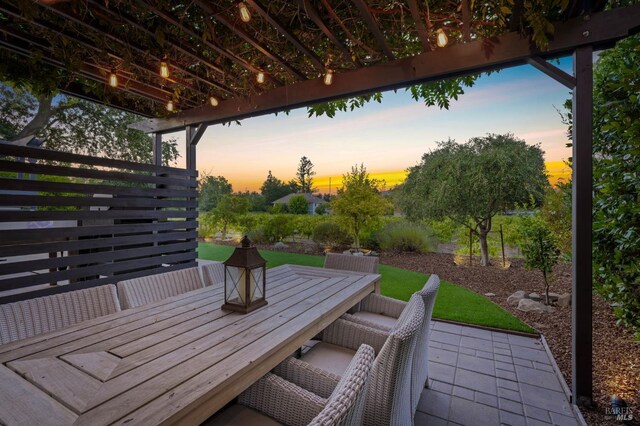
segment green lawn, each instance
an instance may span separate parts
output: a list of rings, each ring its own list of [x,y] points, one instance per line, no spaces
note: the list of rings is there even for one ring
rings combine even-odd
[[[434,309],[433,317],[466,323],[527,332],[534,332],[531,328],[485,297],[446,281],[442,281]],[[412,294],[422,288],[428,277],[427,275],[385,265],[380,265],[381,281],[381,291],[384,295],[402,300],[408,300]],[[325,258],[317,256],[265,250],[259,250],[263,257],[267,260],[269,268],[285,264],[295,264],[321,267]],[[203,259],[223,261],[228,258],[234,248],[229,246],[201,243],[198,248],[199,258]]]

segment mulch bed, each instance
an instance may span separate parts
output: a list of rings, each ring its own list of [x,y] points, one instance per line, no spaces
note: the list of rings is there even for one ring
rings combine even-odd
[[[506,269],[496,266],[482,267],[477,264],[461,266],[456,265],[452,254],[432,253],[425,254],[407,253],[398,254],[380,253],[380,263],[427,274],[436,273],[441,278],[481,294],[495,293],[491,300],[544,335],[567,384],[571,388],[571,307],[556,307],[552,314],[542,314],[520,311],[506,303],[507,297],[518,290],[544,292],[544,283],[540,272],[525,269],[521,259],[512,259],[510,267]],[[630,424],[640,425],[640,344],[635,342],[630,330],[617,325],[611,307],[598,294],[593,295],[593,357],[594,407],[580,410],[589,425],[618,425],[622,424],[605,414],[605,409],[610,407],[610,395],[619,394],[633,411],[634,419]],[[561,294],[571,292],[571,264],[561,263],[554,270],[554,279],[550,291]],[[321,250],[311,244],[287,243],[286,252],[321,254]],[[257,246],[262,249],[274,250],[272,246]]]

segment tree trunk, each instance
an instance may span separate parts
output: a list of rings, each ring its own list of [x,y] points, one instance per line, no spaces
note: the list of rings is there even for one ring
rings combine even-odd
[[[52,107],[53,94],[45,95],[38,96],[38,110],[35,115],[31,120],[12,140],[18,140],[30,136],[35,136],[40,131],[45,128],[55,111]]]
[[[550,305],[549,294],[549,283],[547,279],[547,274],[544,270],[542,271],[545,284],[545,295],[546,305]]]
[[[481,265],[486,266],[490,265],[489,252],[488,246],[487,237],[491,229],[491,218],[490,218],[483,221],[478,224],[479,231],[477,234],[479,238],[481,253]]]

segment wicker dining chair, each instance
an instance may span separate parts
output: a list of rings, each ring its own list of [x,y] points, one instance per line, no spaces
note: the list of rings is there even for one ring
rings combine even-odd
[[[413,424],[412,389],[411,379],[413,360],[417,339],[424,321],[424,303],[419,295],[414,294],[400,316],[396,325],[390,333],[342,319],[338,319],[322,332],[322,340],[301,357],[300,361],[325,371],[328,378],[332,375],[340,377],[358,345],[365,343],[373,347],[377,354],[371,373],[363,420],[364,425],[382,426],[393,425],[409,425]],[[288,379],[295,380],[295,375],[289,375]]]
[[[416,293],[422,298],[425,310],[424,321],[418,337],[415,355],[413,361],[412,388],[412,403],[414,411],[417,407],[421,393],[427,383],[429,356],[428,352],[429,336],[433,309],[440,284],[438,275],[432,274],[421,290]],[[401,313],[400,308],[405,309],[407,303],[375,294],[370,294],[361,303],[361,311],[351,314],[345,314],[342,318],[356,323],[390,332]]]
[[[120,307],[115,285],[106,285],[91,288],[73,291],[16,302],[0,305],[0,344],[3,344],[60,329],[84,321],[120,311]]]
[[[378,273],[379,258],[375,256],[357,256],[333,253],[327,253],[325,257],[324,268],[344,270],[366,273]]]
[[[174,271],[122,281],[117,284],[118,293],[123,309],[127,309],[144,305],[204,287],[204,286],[197,267]]]
[[[201,266],[204,284],[206,286],[224,286],[225,275],[224,277],[225,270],[224,263],[220,262],[212,262],[205,265]]]
[[[243,426],[254,424],[264,425],[281,424],[292,426],[312,425],[317,426],[331,426],[335,425],[356,426],[361,425],[369,375],[375,359],[374,349],[367,345],[361,345],[341,378],[336,381],[330,394],[324,397],[309,390],[305,386],[313,387],[315,379],[312,375],[304,378],[302,385],[295,384],[273,373],[268,373],[239,396],[238,403],[224,410],[208,420],[205,424],[230,426],[234,425]]]

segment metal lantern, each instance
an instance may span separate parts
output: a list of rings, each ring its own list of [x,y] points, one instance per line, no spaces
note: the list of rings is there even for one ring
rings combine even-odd
[[[225,268],[225,302],[221,309],[234,311],[242,313],[247,313],[267,304],[265,291],[266,277],[266,262],[259,253],[256,247],[251,245],[251,241],[245,235],[241,241],[241,246],[236,248],[230,257],[224,262]]]

